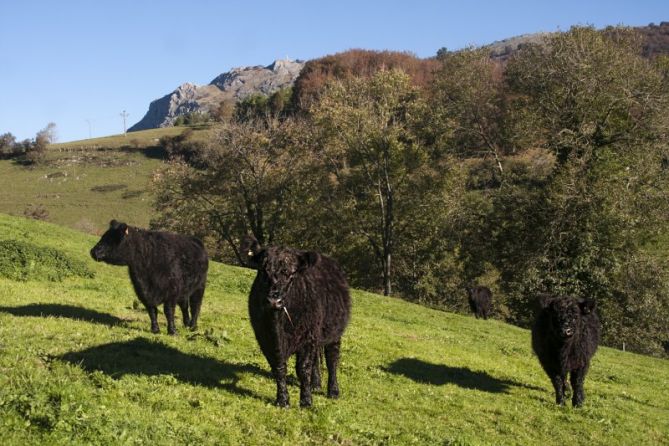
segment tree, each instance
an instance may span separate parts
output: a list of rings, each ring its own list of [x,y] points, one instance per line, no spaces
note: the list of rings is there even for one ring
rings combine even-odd
[[[46,158],[47,150],[51,140],[55,140],[55,123],[49,123],[46,127],[37,133],[34,140],[25,145],[25,158],[28,164],[38,164],[44,162]]]
[[[491,156],[495,161],[500,179],[503,174],[502,157],[512,149],[506,140],[505,129],[506,110],[503,72],[501,64],[490,59],[487,49],[468,49],[463,51],[440,53],[441,68],[435,73],[435,79],[431,86],[427,105],[430,110],[423,115],[428,119],[423,126],[425,137],[430,144],[454,154],[478,157]]]
[[[413,112],[418,109],[420,98],[409,77],[404,72],[383,70],[368,78],[356,78],[330,83],[313,109],[314,124],[322,133],[321,148],[317,152],[325,173],[322,188],[325,192],[323,200],[330,212],[329,221],[336,221],[339,237],[357,238],[350,243],[359,243],[361,237],[374,255],[370,256],[380,267],[384,295],[391,295],[393,279],[393,258],[415,216],[427,210],[423,206],[434,192],[437,197],[440,189],[437,185],[442,177],[438,160],[434,159],[426,147],[420,144],[413,128],[414,120]]]
[[[57,141],[57,137],[56,124],[53,122],[49,122],[45,128],[38,132],[38,136],[42,138],[49,144],[55,143]]]
[[[270,95],[266,95],[258,93],[249,96],[236,104],[234,112],[234,118],[238,121],[244,121],[264,119],[278,119],[286,116],[290,107],[290,98],[292,94],[292,88],[284,88],[274,92]]]
[[[640,41],[632,31],[620,28],[602,33],[590,28],[577,27],[551,38],[546,46],[530,45],[519,51],[507,68],[509,87],[514,97],[513,107],[522,108],[527,121],[523,130],[526,143],[549,151],[556,161],[544,187],[538,190],[517,185],[495,199],[495,221],[501,222],[495,233],[496,263],[503,272],[506,288],[515,298],[517,320],[527,322],[530,312],[530,297],[539,291],[592,296],[598,299],[603,314],[605,343],[613,344],[617,333],[634,333],[634,338],[627,341],[638,349],[658,351],[660,338],[669,336],[669,331],[648,333],[647,318],[618,318],[628,305],[630,272],[644,277],[666,275],[666,266],[645,254],[646,246],[666,225],[668,178],[661,168],[662,157],[667,147],[667,137],[662,123],[669,98],[661,75],[651,62],[640,57]],[[654,297],[654,309],[669,309],[669,302],[651,280],[640,284],[636,296]],[[636,314],[649,314],[646,309]]]
[[[7,132],[7,133],[0,135],[0,156],[11,156],[14,154],[16,142],[16,138],[12,133]]]
[[[251,232],[261,244],[271,243],[281,236],[288,224],[292,210],[297,204],[297,194],[305,185],[309,170],[305,168],[306,158],[300,150],[306,145],[297,141],[308,134],[297,122],[291,120],[260,119],[241,122],[225,123],[216,129],[213,139],[203,146],[195,146],[188,164],[182,160],[173,161],[153,178],[157,193],[156,206],[161,216],[152,223],[156,226],[167,227],[204,236],[212,236],[226,244],[220,256],[226,260],[238,259],[238,237],[245,233]]]

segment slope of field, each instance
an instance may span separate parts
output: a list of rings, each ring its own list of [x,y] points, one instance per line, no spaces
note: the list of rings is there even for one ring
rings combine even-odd
[[[175,337],[166,336],[164,318],[161,314],[161,335],[150,334],[148,315],[136,301],[124,268],[94,263],[87,254],[97,239],[56,225],[0,215],[0,245],[10,240],[51,253],[57,250],[74,265],[73,276],[54,283],[36,273],[23,282],[7,279],[3,268],[43,271],[33,262],[15,265],[0,262],[0,429],[4,445],[49,444],[260,444],[343,444],[461,444],[669,444],[669,366],[666,361],[604,348],[596,354],[586,384],[586,403],[582,409],[554,406],[552,387],[531,352],[528,331],[492,320],[486,321],[437,311],[394,299],[353,291],[353,318],[344,338],[340,372],[341,400],[333,401],[315,394],[313,409],[297,409],[298,389],[291,364],[290,409],[274,408],[275,387],[254,339],[246,311],[246,297],[255,272],[212,262],[199,330],[193,333],[181,327]]]
[[[158,143],[160,137],[176,135],[183,131],[184,127],[172,127],[92,139],[50,145],[46,162],[37,166],[25,166],[14,160],[0,160],[0,212],[15,215],[24,215],[25,209],[44,208],[48,214],[48,221],[94,234],[104,229],[112,217],[145,228],[151,217],[151,195],[149,185],[152,173],[162,164],[164,155]],[[196,135],[203,134],[207,129],[198,129]]]

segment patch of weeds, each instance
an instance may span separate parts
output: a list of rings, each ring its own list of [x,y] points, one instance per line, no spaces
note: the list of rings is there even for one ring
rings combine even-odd
[[[44,221],[48,220],[49,212],[42,204],[35,205],[32,204],[24,209],[24,217],[31,218],[37,220]]]
[[[34,426],[43,430],[53,430],[60,417],[61,405],[62,399],[60,395],[55,393],[51,393],[47,395],[39,394],[27,394],[12,394],[7,396],[7,399],[0,400],[0,405],[5,406],[13,410],[21,416],[25,421],[25,427]]]
[[[38,246],[29,243],[12,240],[0,240],[0,276],[17,281],[39,280],[59,282],[68,277],[76,277],[93,278],[94,274],[85,263],[70,257],[64,253],[54,248]]]
[[[214,346],[219,347],[225,342],[230,342],[231,340],[226,330],[224,330],[217,334],[213,328],[208,328],[202,333],[194,333],[188,336],[188,340],[192,341],[200,338],[204,338],[208,342],[212,343]]]

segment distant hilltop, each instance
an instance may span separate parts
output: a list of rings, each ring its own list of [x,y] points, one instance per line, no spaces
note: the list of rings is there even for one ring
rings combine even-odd
[[[141,120],[129,128],[129,132],[154,128],[172,126],[178,116],[197,111],[202,112],[212,111],[224,101],[236,102],[256,93],[268,95],[282,88],[292,86],[304,66],[305,62],[298,60],[293,61],[285,59],[275,61],[267,66],[256,66],[235,68],[214,78],[210,84],[201,86],[190,83],[184,83],[172,92],[152,102],[147,113]]]

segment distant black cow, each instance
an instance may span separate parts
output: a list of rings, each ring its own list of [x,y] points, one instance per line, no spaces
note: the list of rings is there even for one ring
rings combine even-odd
[[[579,299],[572,297],[559,297],[544,295],[539,298],[539,309],[532,331],[532,346],[543,368],[550,378],[555,389],[557,404],[564,405],[567,373],[570,373],[570,379],[573,392],[572,401],[573,406],[578,407],[582,405],[584,400],[583,383],[590,364],[590,360],[597,350],[600,337],[600,325],[596,310],[596,302],[592,299]]]
[[[112,220],[108,230],[90,252],[93,259],[114,265],[128,266],[129,274],[137,296],[147,309],[151,320],[151,331],[158,334],[157,306],[163,303],[169,334],[176,334],[174,316],[176,305],[180,306],[185,327],[196,328],[204,292],[208,266],[208,256],[200,239],[167,232],[150,231],[137,228]]]
[[[471,311],[475,314],[476,318],[483,317],[481,318],[487,319],[492,310],[492,293],[490,289],[484,286],[476,286],[471,288],[467,288],[468,296],[468,300]]]
[[[300,384],[300,406],[310,406],[312,402],[311,389],[320,386],[320,376],[318,372],[318,358],[320,349],[324,348],[328,377],[328,397],[336,399],[339,395],[336,371],[339,360],[341,338],[349,320],[351,303],[346,278],[337,263],[329,257],[316,253],[281,247],[261,247],[255,238],[248,236],[242,240],[240,251],[247,265],[258,271],[249,296],[248,304],[251,323],[258,343],[272,370],[277,386],[276,405],[288,407],[289,401],[286,385],[286,362],[291,355],[297,354],[296,368]]]

